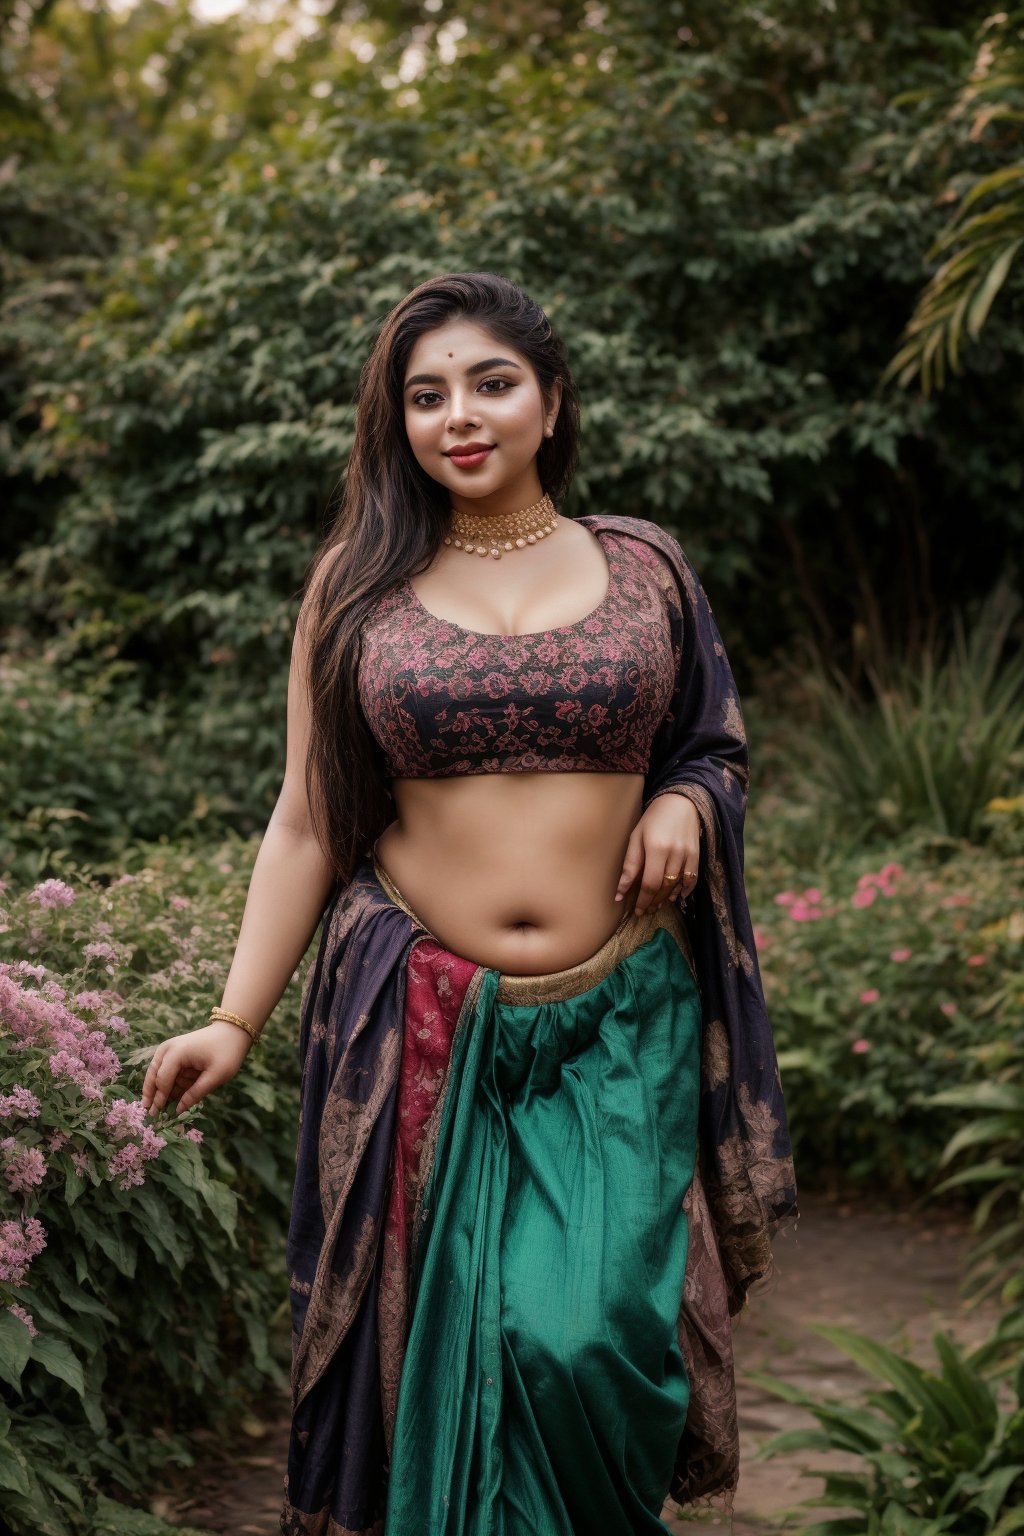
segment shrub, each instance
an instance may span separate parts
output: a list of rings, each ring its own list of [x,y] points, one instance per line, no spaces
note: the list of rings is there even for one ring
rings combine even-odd
[[[1012,587],[1003,580],[969,621],[954,613],[950,643],[933,640],[913,652],[892,658],[888,676],[867,665],[871,694],[865,701],[842,671],[827,666],[812,646],[805,647],[808,659],[801,672],[804,691],[814,710],[814,724],[804,732],[796,757],[815,784],[831,824],[854,831],[862,841],[899,836],[910,826],[930,830],[940,835],[971,839],[979,837],[987,803],[1019,786],[1024,760],[1024,649],[1007,648],[1022,604]]]
[[[84,662],[57,665],[46,653],[20,661],[0,658],[0,736],[9,746],[0,756],[0,800],[8,811],[0,828],[0,866],[19,881],[31,882],[48,868],[51,855],[58,852],[87,865],[115,861],[137,841],[190,839],[205,846],[234,831],[249,835],[264,826],[280,785],[283,761],[287,658],[283,662],[278,689],[269,680],[258,698],[240,698],[237,683],[208,668],[201,695],[146,697],[136,668],[117,661],[92,669]]]
[[[964,1281],[964,1293],[977,1302],[996,1293],[1003,1309],[1000,1322],[979,1360],[999,1365],[1009,1357],[1024,1355],[1024,1178],[1024,1032],[1008,1043],[1002,1058],[991,1062],[991,1080],[944,1090],[932,1096],[930,1103],[972,1112],[971,1120],[951,1138],[940,1157],[940,1168],[959,1158],[959,1171],[941,1181],[932,1192],[935,1196],[970,1187],[979,1192],[973,1225],[978,1236]],[[1005,979],[1004,999],[1021,996],[1023,980],[1019,969]]]
[[[86,1536],[114,1520],[103,1496],[140,1496],[166,1462],[190,1463],[191,1453],[179,1426],[237,1415],[271,1384],[287,1386],[285,1228],[292,1176],[297,1076],[294,1030],[273,1029],[236,1078],[179,1120],[169,1104],[161,1117],[145,1120],[137,1094],[154,1043],[201,1022],[230,960],[252,851],[235,840],[201,857],[150,849],[146,867],[106,881],[71,865],[26,892],[4,891],[0,938],[0,1009],[5,1047],[0,1062],[0,1157],[3,1175],[0,1259],[0,1374],[8,1389],[0,1467],[0,1518],[20,1536]],[[298,972],[286,997],[296,1013]]]
[[[830,849],[829,825],[822,819],[819,857],[814,865],[794,865],[786,848],[789,802],[777,797],[762,804],[751,824],[747,869],[757,948],[794,1135],[794,1156],[804,1182],[873,1183],[904,1195],[927,1188],[944,1144],[965,1119],[952,1105],[943,1115],[928,1103],[933,1093],[989,1078],[1024,1029],[1024,996],[1019,985],[1021,917],[1020,807],[1013,801],[993,801],[988,847],[917,835],[893,845],[887,858]],[[794,805],[791,815],[802,819],[806,806]]]
[[[748,1378],[773,1394],[807,1409],[821,1427],[789,1430],[769,1438],[754,1454],[755,1461],[798,1450],[844,1451],[861,1458],[864,1468],[849,1472],[807,1470],[807,1475],[824,1478],[824,1491],[794,1507],[849,1507],[858,1513],[800,1527],[801,1536],[1001,1536],[1024,1529],[1024,1359],[1019,1364],[1012,1387],[1016,1401],[1002,1413],[995,1392],[978,1369],[974,1353],[964,1357],[943,1331],[933,1334],[940,1370],[927,1371],[859,1332],[831,1325],[810,1325],[867,1370],[889,1384],[889,1391],[868,1393],[866,1407],[829,1399],[822,1401],[766,1372],[748,1372]]]

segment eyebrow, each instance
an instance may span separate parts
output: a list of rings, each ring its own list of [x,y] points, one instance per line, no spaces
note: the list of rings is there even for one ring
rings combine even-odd
[[[520,365],[509,359],[502,357],[493,357],[477,363],[466,369],[467,376],[473,376],[498,366],[505,366],[519,369]],[[443,375],[421,373],[411,377],[406,381],[405,389],[420,384],[445,383]]]

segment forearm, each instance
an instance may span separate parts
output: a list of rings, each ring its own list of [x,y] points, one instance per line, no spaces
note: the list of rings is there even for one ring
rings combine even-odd
[[[221,1000],[221,1006],[242,1016],[260,1030],[277,1004],[311,942],[335,878],[313,834],[299,831],[272,816],[255,860],[235,951]]]

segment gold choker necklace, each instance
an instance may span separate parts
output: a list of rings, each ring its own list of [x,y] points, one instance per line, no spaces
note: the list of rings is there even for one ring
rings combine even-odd
[[[503,552],[532,545],[555,531],[557,524],[557,512],[550,496],[546,492],[539,501],[514,513],[473,518],[452,510],[450,526],[443,543],[483,556],[489,554],[496,559],[501,558]]]

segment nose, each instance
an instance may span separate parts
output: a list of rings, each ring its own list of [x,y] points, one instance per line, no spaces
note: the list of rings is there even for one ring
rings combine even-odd
[[[479,415],[473,411],[471,400],[463,398],[459,386],[455,386],[450,401],[450,406],[446,425],[450,431],[459,432],[470,426],[479,426]]]

